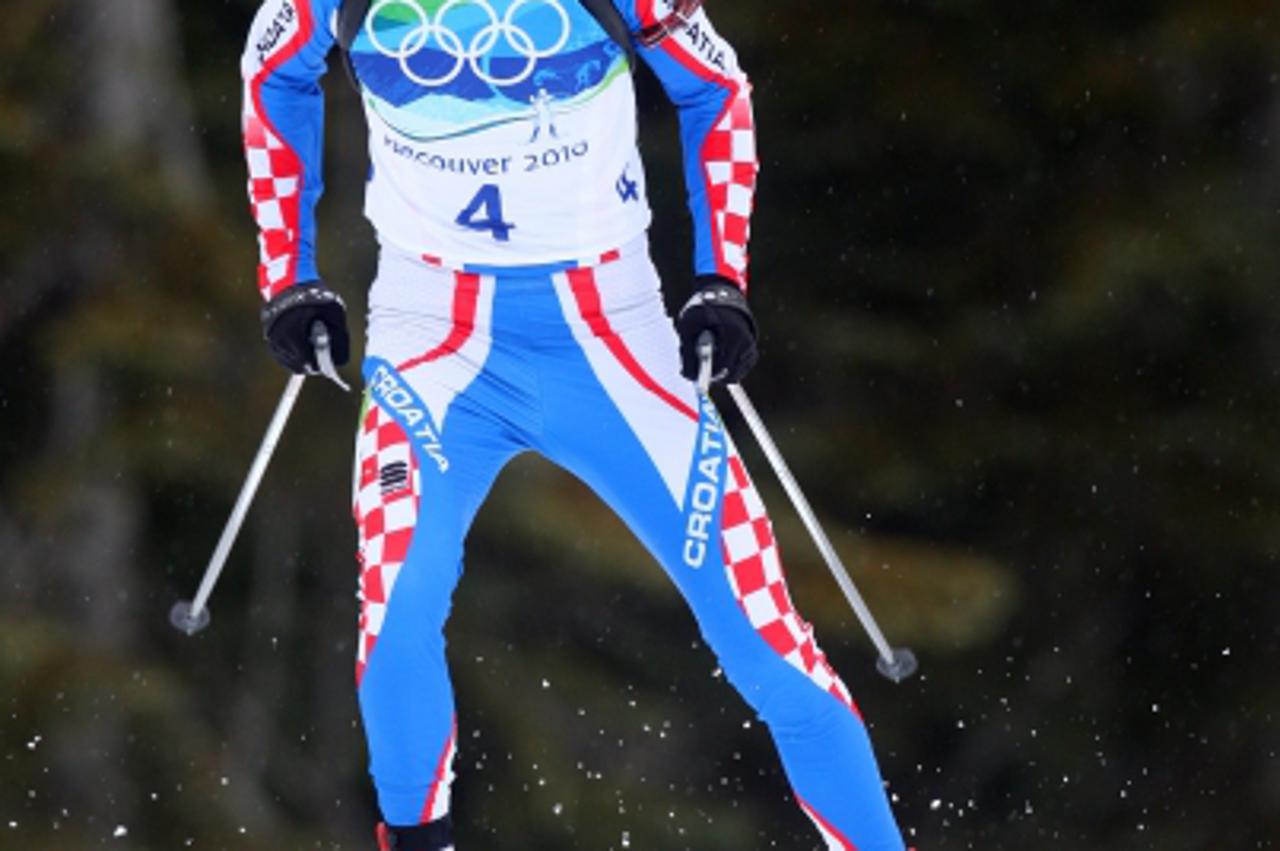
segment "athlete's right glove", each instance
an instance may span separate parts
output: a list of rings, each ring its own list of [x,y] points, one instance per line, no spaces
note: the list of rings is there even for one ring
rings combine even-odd
[[[349,360],[349,336],[347,328],[345,306],[340,296],[318,280],[289,287],[266,304],[262,310],[261,317],[265,337],[272,356],[287,369],[295,373],[317,372],[319,366],[310,330],[316,320],[322,322],[328,332],[330,351],[335,365],[341,366]]]
[[[702,275],[696,281],[698,288],[681,310],[676,321],[676,329],[679,336],[683,376],[692,381],[697,381],[700,364],[697,348],[698,339],[704,331],[711,331],[715,339],[712,366],[712,380],[738,384],[758,360],[757,333],[755,321],[742,290],[728,279],[715,275]]]

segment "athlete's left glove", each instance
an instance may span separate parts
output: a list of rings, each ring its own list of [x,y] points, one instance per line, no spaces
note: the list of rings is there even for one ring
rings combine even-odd
[[[340,366],[348,362],[350,349],[345,306],[339,295],[325,286],[322,281],[313,281],[292,286],[277,295],[262,308],[261,318],[265,337],[272,356],[287,369],[295,373],[315,372],[319,369],[310,330],[316,320],[322,322],[328,333],[332,358],[335,364]]]
[[[755,321],[742,290],[728,279],[717,275],[703,275],[696,278],[697,290],[681,310],[675,323],[679,337],[683,376],[692,381],[697,381],[700,364],[697,348],[698,339],[704,331],[711,331],[714,337],[714,351],[712,363],[712,380],[738,384],[758,361],[757,330]]]

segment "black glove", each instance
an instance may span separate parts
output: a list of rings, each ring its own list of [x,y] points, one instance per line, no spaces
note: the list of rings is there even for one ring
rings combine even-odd
[[[345,306],[340,296],[318,280],[292,286],[277,295],[262,309],[261,318],[265,337],[272,356],[287,369],[295,373],[302,373],[319,370],[314,346],[311,340],[311,327],[316,320],[322,322],[328,333],[331,354],[335,365],[344,365],[349,359],[349,336],[347,328]]]
[[[679,336],[683,376],[692,381],[697,381],[700,363],[697,348],[698,339],[704,331],[711,331],[715,341],[711,375],[714,381],[739,382],[758,361],[756,324],[744,294],[739,287],[726,278],[716,275],[702,275],[695,280],[697,290],[681,310],[676,321],[676,329]]]

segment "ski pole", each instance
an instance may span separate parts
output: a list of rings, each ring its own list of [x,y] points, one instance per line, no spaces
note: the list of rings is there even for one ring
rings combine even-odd
[[[894,648],[890,646],[822,527],[759,415],[740,384],[728,384],[728,390],[765,454],[854,612],[877,649],[878,655],[876,666],[879,673],[896,683],[910,677],[917,669],[918,663],[911,650],[904,647]],[[701,391],[703,379],[710,380],[714,339],[710,332],[704,332],[698,341],[700,364],[699,384]]]
[[[170,624],[190,636],[208,627],[211,617],[207,603],[219,579],[228,556],[299,394],[307,374],[292,374],[288,381],[227,522],[211,557],[195,597],[190,601],[183,600],[176,603],[170,611]],[[333,365],[328,334],[323,323],[317,321],[312,326],[311,339],[315,348],[319,372],[345,388]]]

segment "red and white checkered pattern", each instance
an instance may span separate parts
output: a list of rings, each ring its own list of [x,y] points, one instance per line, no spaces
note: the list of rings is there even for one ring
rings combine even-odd
[[[811,626],[800,617],[791,602],[772,529],[763,505],[736,450],[731,448],[728,460],[728,475],[722,509],[722,542],[729,583],[751,624],[771,647],[818,686],[836,697],[853,711],[858,712],[849,692],[818,647]]]
[[[421,482],[419,468],[408,438],[401,426],[376,403],[370,402],[364,416],[357,444],[354,489],[354,513],[359,534],[360,596],[362,602],[357,653],[356,680],[360,682],[379,635],[395,583],[410,546],[420,507]],[[388,471],[404,470],[403,475],[387,475]]]
[[[710,195],[710,203],[718,242],[718,253],[722,274],[745,286],[748,262],[747,250],[758,168],[753,117],[749,84],[744,80],[735,86],[735,92],[723,115],[706,140],[702,153]]]
[[[299,206],[303,169],[301,159],[267,125],[257,111],[254,97],[246,96],[243,120],[243,133],[249,177],[248,192],[252,213],[259,227],[260,263],[258,285],[264,297],[268,299],[294,283],[300,231]]]

